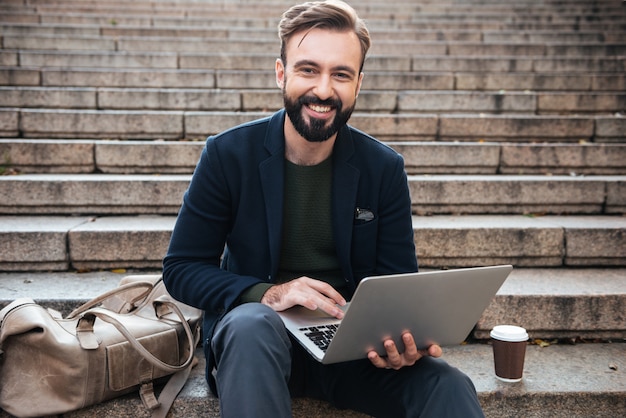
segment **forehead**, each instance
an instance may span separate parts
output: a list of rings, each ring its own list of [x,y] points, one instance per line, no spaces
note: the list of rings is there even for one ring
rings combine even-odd
[[[306,30],[294,33],[287,42],[285,48],[287,64],[292,65],[299,61],[305,60],[314,62],[321,66],[346,66],[353,67],[356,73],[359,71],[362,58],[362,53],[360,43],[356,34],[352,31],[340,31],[315,28],[310,30]]]

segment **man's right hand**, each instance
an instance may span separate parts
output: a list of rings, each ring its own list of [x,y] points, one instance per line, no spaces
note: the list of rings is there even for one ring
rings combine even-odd
[[[273,286],[265,292],[261,300],[262,303],[270,307],[276,311],[282,311],[297,305],[303,306],[311,310],[315,310],[319,309],[328,314],[339,319],[343,318],[344,312],[336,305],[343,306],[346,304],[345,298],[331,286],[326,282],[306,277],[301,277],[291,281]]]

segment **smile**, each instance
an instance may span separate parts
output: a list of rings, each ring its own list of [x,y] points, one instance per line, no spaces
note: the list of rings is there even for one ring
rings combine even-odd
[[[319,105],[309,104],[308,107],[312,110],[319,113],[327,113],[331,111],[333,107],[329,106],[323,106]]]

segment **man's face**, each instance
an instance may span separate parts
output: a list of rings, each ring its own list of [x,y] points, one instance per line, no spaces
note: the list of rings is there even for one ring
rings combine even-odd
[[[345,125],[353,112],[362,81],[361,64],[361,48],[357,36],[352,32],[339,32],[319,29],[295,33],[286,44],[286,65],[279,59],[276,65],[277,82],[282,89],[288,120],[300,136],[311,142],[319,142],[327,140],[335,135],[341,127]]]

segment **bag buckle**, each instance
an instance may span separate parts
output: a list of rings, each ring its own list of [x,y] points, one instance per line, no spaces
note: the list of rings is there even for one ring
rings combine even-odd
[[[76,328],[76,336],[79,342],[80,346],[84,349],[89,350],[93,350],[98,348],[99,342],[96,335],[93,331],[96,316],[88,314],[79,319]]]
[[[160,404],[155,395],[152,381],[148,382],[142,383],[139,391],[140,396],[145,407],[151,410],[154,410],[160,407]]]

